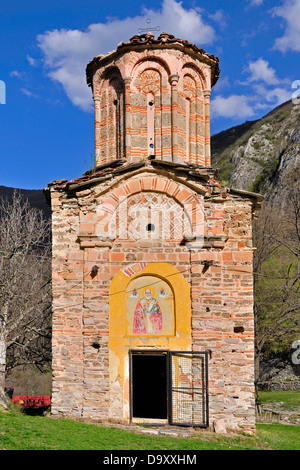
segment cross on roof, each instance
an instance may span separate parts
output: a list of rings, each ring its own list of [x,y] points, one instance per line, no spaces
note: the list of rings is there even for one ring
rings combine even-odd
[[[146,21],[146,22],[148,26],[144,29],[140,28],[138,29],[138,33],[148,33],[152,31],[159,31],[161,27],[157,26],[153,28],[150,27],[151,20],[149,17]]]

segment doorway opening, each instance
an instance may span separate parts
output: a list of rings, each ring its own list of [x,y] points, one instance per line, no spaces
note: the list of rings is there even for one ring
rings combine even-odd
[[[206,428],[209,426],[208,382],[208,351],[180,351],[158,350],[129,350],[130,413],[130,421],[152,423],[187,426],[194,426]]]
[[[168,365],[166,352],[141,353],[131,351],[131,418],[139,418],[155,420],[166,420],[168,417],[168,401],[167,397],[168,389]]]

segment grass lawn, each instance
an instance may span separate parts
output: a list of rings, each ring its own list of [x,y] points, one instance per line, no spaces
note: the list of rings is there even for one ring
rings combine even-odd
[[[276,424],[268,425],[258,424],[256,436],[222,436],[205,432],[197,432],[193,438],[177,438],[161,436],[152,436],[121,430],[116,428],[84,423],[67,419],[56,419],[38,416],[30,416],[12,411],[8,413],[0,412],[0,450],[124,450],[156,450],[161,451],[166,450],[173,451],[188,450],[192,451],[201,450],[255,450],[260,449],[273,450],[300,450],[300,426],[292,426]]]
[[[282,408],[290,409],[291,408],[299,407],[299,413],[300,411],[300,391],[260,391],[258,395],[259,395],[259,401],[263,404],[267,404],[280,403]]]

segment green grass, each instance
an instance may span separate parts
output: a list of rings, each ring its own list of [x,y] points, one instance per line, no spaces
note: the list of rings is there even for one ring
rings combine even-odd
[[[296,426],[284,425],[276,423],[272,424],[266,425],[259,424],[257,425],[259,434],[259,437],[262,442],[268,443],[270,449],[275,450],[300,450],[300,426]]]
[[[282,402],[281,407],[287,409],[297,407],[300,409],[300,391],[259,391],[259,400],[262,404],[273,403],[278,403]]]
[[[12,411],[8,413],[0,412],[0,450],[130,450],[179,450],[247,450],[268,449],[285,450],[300,449],[300,427],[276,424],[268,425],[258,424],[256,436],[232,436],[228,435],[223,436],[201,431],[195,432],[192,438],[177,438],[161,436],[151,436],[130,431],[126,431],[116,428],[84,423],[67,419],[56,419],[38,416],[30,416]]]

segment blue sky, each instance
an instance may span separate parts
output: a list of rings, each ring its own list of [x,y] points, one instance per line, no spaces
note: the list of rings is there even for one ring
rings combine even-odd
[[[37,0],[12,0],[8,2],[0,1],[0,149],[1,162],[0,185],[30,189],[42,189],[51,181],[61,178],[71,179],[81,176],[91,165],[94,153],[94,129],[91,93],[85,82],[85,66],[94,56],[115,49],[120,41],[126,41],[146,25],[146,19],[151,18],[151,26],[160,26],[160,32],[165,31],[194,43],[219,57],[221,73],[219,81],[213,89],[211,100],[211,135],[249,120],[258,119],[278,105],[292,98],[292,83],[300,79],[300,0],[232,0],[148,0],[140,1],[64,0],[48,2]]]

